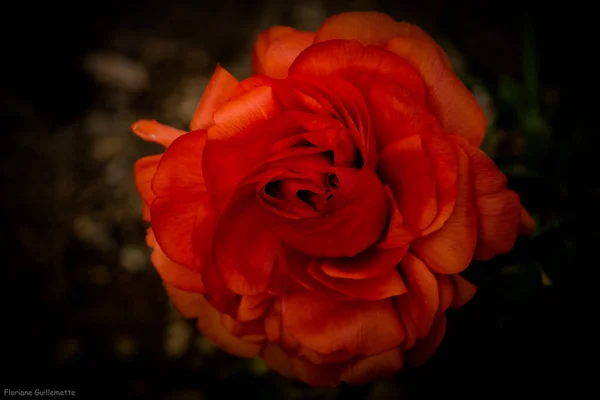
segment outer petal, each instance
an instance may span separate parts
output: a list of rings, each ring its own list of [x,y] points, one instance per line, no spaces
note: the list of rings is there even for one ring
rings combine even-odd
[[[192,118],[190,125],[192,130],[205,129],[209,128],[213,123],[213,115],[218,108],[231,98],[238,84],[238,80],[234,77],[226,70],[219,65],[217,65],[216,69],[211,78]]]
[[[469,157],[472,167],[472,171],[474,178],[474,189],[478,214],[478,242],[474,258],[480,260],[486,260],[507,252],[511,250],[523,224],[523,209],[520,203],[520,198],[515,192],[506,189],[506,177],[487,155],[464,140],[459,140],[459,143]]]
[[[374,381],[388,378],[401,369],[404,365],[404,355],[401,349],[397,348],[386,352],[368,357],[360,358],[349,365],[341,374],[340,380],[352,385],[362,385]]]
[[[162,155],[147,156],[140,159],[135,163],[134,167],[135,181],[136,187],[143,201],[143,215],[145,220],[150,222],[150,206],[152,202],[156,197],[151,188],[151,183],[162,156]]]
[[[202,295],[198,294],[185,292],[168,285],[166,285],[167,292],[177,309],[187,318],[197,318],[197,327],[207,338],[220,348],[230,354],[240,357],[254,357],[260,353],[261,347],[257,344],[245,341],[231,334],[222,324],[221,314],[208,303]]]
[[[441,343],[444,337],[446,329],[446,314],[444,313],[438,315],[434,323],[428,336],[421,340],[417,341],[416,345],[411,349],[407,356],[407,359],[410,364],[416,367],[423,365],[436,351],[438,347]]]
[[[374,81],[366,93],[366,99],[369,106],[378,145],[381,150],[393,142],[414,135],[420,135],[441,129],[440,124],[424,103],[417,100],[415,96],[407,89],[400,85],[391,83],[387,80]]]
[[[379,166],[383,181],[389,185],[405,223],[419,230],[426,228],[434,219],[437,211],[436,184],[430,162],[423,149],[420,135],[413,135],[395,142],[386,147],[381,153]]]
[[[248,130],[256,127],[278,114],[281,110],[272,88],[268,86],[261,86],[239,96],[225,104],[213,114],[213,118],[215,125],[209,129],[209,139],[214,140],[220,140],[233,137]]]
[[[415,327],[415,334],[417,338],[424,338],[429,332],[433,323],[439,304],[439,297],[438,286],[436,278],[423,262],[411,253],[407,253],[401,264],[401,271],[408,288],[408,292],[404,295],[395,298],[396,302],[403,321],[411,319],[410,325]]]
[[[297,31],[295,29],[287,26],[273,26],[259,34],[255,43],[254,46],[252,58],[252,75],[263,75],[264,71],[265,55],[271,43],[281,37]]]
[[[388,15],[378,12],[345,12],[333,16],[327,19],[321,26],[317,32],[315,43],[336,39],[358,40],[363,44],[382,44],[388,39],[400,33],[400,24]]]
[[[151,214],[154,233],[158,242],[165,253],[175,262],[191,269],[196,269],[193,241],[195,227],[199,220],[207,218],[210,213],[208,199],[205,193],[201,164],[206,135],[206,131],[197,131],[182,136],[169,147],[163,156],[153,179],[152,188],[157,197],[152,203]]]
[[[458,167],[458,190],[455,208],[452,214],[441,229],[415,242],[412,247],[415,253],[433,270],[438,273],[447,274],[457,273],[467,268],[473,257],[477,238],[477,221],[472,184],[471,170],[466,153],[457,147]]]
[[[275,238],[269,226],[265,224],[265,215],[256,202],[252,187],[239,191],[224,210],[216,226],[213,243],[213,255],[215,267],[227,287],[237,294],[248,295],[258,294],[267,288],[278,255],[280,244]]]
[[[476,291],[476,286],[469,282],[461,276],[457,274],[450,276],[452,280],[454,287],[454,291],[455,295],[453,300],[451,304],[451,308],[456,309],[461,307],[469,301],[475,295]]]
[[[454,73],[446,64],[437,47],[429,42],[412,38],[402,37],[397,37],[389,40],[386,47],[407,60],[417,69],[425,82],[428,90],[428,101],[429,105],[447,131],[462,136],[478,148],[484,136],[487,124],[484,113],[474,97]]]
[[[184,291],[202,293],[204,292],[204,286],[202,280],[201,275],[193,271],[170,260],[162,250],[156,241],[152,229],[148,229],[146,240],[148,245],[153,249],[151,260],[162,280],[166,283]]]
[[[283,78],[287,77],[289,68],[298,55],[313,43],[315,35],[314,33],[301,31],[295,31],[278,38],[269,45],[264,57],[264,74],[274,78]]]
[[[332,76],[345,79],[361,89],[362,93],[367,93],[374,80],[380,78],[400,85],[408,89],[417,101],[424,103],[426,96],[426,88],[423,80],[413,65],[408,61],[391,52],[377,46],[368,46],[364,47],[358,42],[346,40],[333,40],[313,45],[298,56],[289,69],[289,75],[309,75],[325,79]]]
[[[186,132],[184,131],[161,124],[153,120],[141,120],[134,123],[131,128],[134,132],[137,135],[144,140],[157,143],[167,147],[180,136]]]
[[[373,355],[388,351],[398,346],[404,338],[405,333],[391,300],[344,302],[333,301],[312,293],[284,296],[282,302],[282,317],[283,329],[307,347],[324,354],[334,353],[343,349],[351,354]]]

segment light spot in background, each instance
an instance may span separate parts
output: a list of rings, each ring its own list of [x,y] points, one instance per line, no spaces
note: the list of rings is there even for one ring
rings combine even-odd
[[[136,340],[129,335],[122,334],[124,335],[117,336],[114,342],[114,350],[116,355],[121,358],[126,359],[132,358],[136,354],[138,350],[138,346]]]
[[[74,337],[65,337],[61,338],[57,344],[56,353],[56,360],[58,364],[62,364],[72,359],[78,355],[81,351],[81,345],[79,339]]]
[[[76,237],[83,242],[91,245],[104,252],[109,252],[114,250],[115,244],[108,231],[106,225],[94,219],[90,215],[85,214],[74,217],[72,228]]]
[[[323,4],[323,2],[311,0],[294,3],[293,7],[294,23],[294,27],[299,30],[304,30],[314,32],[316,32],[319,27],[328,16]]]
[[[106,136],[106,135],[96,139],[93,143],[91,153],[93,159],[100,162],[108,161],[116,156],[121,152],[122,152],[125,146],[125,142],[124,137],[118,136]]]
[[[198,336],[194,341],[194,347],[198,349],[200,353],[206,356],[214,355],[217,351],[218,353],[218,348],[209,340],[203,336]]]
[[[167,326],[164,338],[164,350],[168,357],[179,358],[183,356],[189,348],[193,332],[189,324],[182,320],[176,321]]]
[[[133,92],[139,92],[147,88],[149,79],[147,70],[144,65],[117,52],[96,51],[88,54],[83,61],[83,68],[100,84]]]
[[[144,250],[138,246],[132,245],[127,245],[120,249],[120,263],[123,268],[132,273],[136,273],[141,271],[147,268],[148,258],[145,249]]]

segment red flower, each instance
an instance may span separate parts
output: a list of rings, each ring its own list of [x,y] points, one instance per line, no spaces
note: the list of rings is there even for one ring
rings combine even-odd
[[[332,386],[342,381],[357,384],[389,375],[401,369],[406,361],[418,366],[434,353],[446,330],[446,309],[459,307],[471,299],[476,288],[459,275],[473,259],[483,260],[511,250],[518,233],[533,230],[533,220],[521,206],[518,195],[506,188],[506,178],[479,148],[487,124],[474,97],[455,75],[443,50],[422,30],[377,12],[339,14],[327,20],[316,34],[274,26],[259,36],[253,54],[254,76],[240,82],[218,66],[192,120],[189,134],[151,121],[138,121],[132,128],[140,137],[166,145],[165,154],[143,158],[136,165],[137,186],[144,200],[144,216],[152,223],[147,242],[154,250],[152,259],[173,301],[185,316],[198,318],[198,328],[224,350],[243,357],[261,355],[274,370],[316,386]]]

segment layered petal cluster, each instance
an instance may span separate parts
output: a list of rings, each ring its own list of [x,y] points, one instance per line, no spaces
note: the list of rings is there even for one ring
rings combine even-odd
[[[218,65],[186,133],[151,121],[138,121],[132,128],[140,137],[166,146],[164,154],[145,157],[136,163],[136,184],[144,202],[144,216],[151,224],[146,241],[153,250],[152,260],[174,303],[186,317],[197,318],[199,330],[227,352],[243,357],[261,356],[277,372],[315,386],[334,386],[342,382],[358,384],[392,375],[406,364],[421,365],[435,352],[446,331],[446,310],[462,306],[475,294],[475,287],[460,275],[474,258],[482,261],[511,250],[518,234],[533,231],[533,221],[521,205],[518,194],[506,188],[506,178],[479,148],[487,124],[474,97],[455,75],[443,50],[422,29],[376,12],[339,14],[328,19],[315,34],[286,27],[274,27],[259,35],[253,53],[253,76],[240,82]]]

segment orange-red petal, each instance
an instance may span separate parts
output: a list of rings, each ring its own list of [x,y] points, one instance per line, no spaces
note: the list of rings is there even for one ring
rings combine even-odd
[[[155,195],[151,188],[151,183],[162,156],[162,154],[158,155],[144,157],[138,160],[134,166],[135,182],[137,190],[142,198],[144,205],[144,219],[149,222],[150,218],[149,207],[156,196]]]
[[[252,59],[252,75],[263,75],[265,71],[264,72],[265,55],[271,43],[281,37],[296,31],[295,29],[287,26],[273,26],[260,33],[257,38],[254,45]]]
[[[283,329],[305,346],[320,353],[327,354],[343,350],[347,351],[352,354],[373,355],[390,350],[399,345],[404,338],[405,333],[392,302],[388,299],[375,301],[361,301],[347,302],[330,300],[315,293],[305,293],[284,296],[282,300],[282,317]]]
[[[421,135],[413,135],[389,144],[381,153],[379,167],[383,181],[389,186],[405,223],[419,230],[426,228],[434,219],[437,211],[436,184],[430,162],[423,149]]]
[[[267,288],[278,254],[280,245],[271,231],[271,227],[265,224],[266,217],[256,201],[254,190],[250,187],[239,191],[223,211],[216,226],[213,241],[213,251],[214,265],[225,285],[232,291],[241,295],[250,295],[259,294]]]
[[[310,32],[300,31],[294,31],[278,38],[271,42],[264,56],[263,73],[269,77],[278,78],[283,78],[287,77],[289,67],[299,54],[312,44],[314,40],[315,34]]]
[[[457,274],[453,274],[455,275],[450,275],[452,282],[454,286],[454,291],[455,295],[453,300],[451,304],[451,308],[456,309],[461,307],[469,301],[475,294],[477,289],[475,285],[469,282],[464,278]]]
[[[416,101],[424,103],[426,96],[426,88],[422,78],[414,67],[406,60],[389,51],[377,46],[363,46],[358,42],[350,40],[333,40],[315,44],[301,53],[290,67],[289,76],[302,75],[307,75],[325,79],[333,76],[347,80],[366,94],[373,83],[374,79],[382,79],[402,86],[411,92]]]
[[[348,12],[337,14],[327,19],[321,26],[317,32],[315,43],[337,39],[356,40],[366,45],[371,44],[381,44],[391,37],[399,34],[400,27],[398,22],[388,15],[378,12]]]
[[[400,313],[404,321],[408,319],[412,320],[415,330],[415,334],[418,339],[424,338],[430,330],[439,305],[439,297],[438,284],[436,278],[423,261],[411,253],[407,253],[402,262],[400,269],[408,290],[406,294],[395,298]]]
[[[457,273],[467,268],[473,257],[477,239],[477,216],[472,185],[471,170],[467,156],[462,149],[457,148],[458,166],[458,189],[455,207],[450,217],[445,223],[442,228],[416,241],[412,247],[413,251],[433,270],[438,273],[445,274]]]
[[[401,349],[396,348],[386,352],[371,356],[359,358],[346,367],[340,376],[340,380],[351,385],[360,385],[379,380],[387,379],[404,367],[404,354]]]
[[[422,365],[433,356],[443,339],[446,331],[446,314],[442,313],[437,316],[429,334],[423,339],[419,340],[407,355],[407,361],[413,366],[417,367]]]
[[[407,289],[401,276],[394,268],[381,275],[364,279],[349,279],[332,277],[324,273],[319,262],[315,261],[309,264],[308,271],[311,276],[329,288],[356,299],[361,299],[371,301],[378,300],[400,295],[406,293]]]
[[[240,357],[253,357],[259,354],[262,347],[254,343],[245,341],[231,334],[222,324],[221,314],[209,304],[201,294],[185,292],[169,285],[165,285],[169,296],[178,310],[185,316],[189,318],[197,318],[197,327],[203,335],[224,351],[230,354]]]
[[[154,120],[141,120],[134,123],[131,128],[137,136],[146,141],[149,141],[157,143],[167,147],[179,137],[185,133],[185,131],[174,128],[161,124]]]
[[[193,240],[195,227],[198,223],[198,219],[205,219],[210,213],[208,199],[206,194],[202,175],[201,162],[206,136],[206,131],[196,131],[179,137],[167,150],[163,156],[157,169],[152,182],[152,190],[157,196],[151,207],[151,216],[154,233],[159,244],[168,257],[175,262],[191,269],[197,269],[194,252]]]
[[[393,142],[414,135],[419,135],[441,130],[440,124],[424,103],[417,100],[413,93],[403,86],[392,83],[388,80],[375,80],[370,86],[365,95],[372,119],[377,142],[380,150]]]
[[[363,252],[353,257],[343,258],[326,258],[322,260],[321,267],[322,271],[329,276],[335,278],[342,278],[354,280],[359,280],[368,279],[383,275],[386,275],[393,271],[406,253],[408,246],[404,246],[396,248],[385,249],[373,246]]]
[[[208,136],[210,140],[220,140],[234,137],[249,130],[258,126],[281,112],[280,106],[275,96],[272,88],[268,86],[261,86],[246,92],[226,103],[213,114],[213,118],[215,125],[208,129]]]
[[[408,37],[394,37],[387,42],[386,48],[407,60],[419,71],[428,89],[428,104],[447,132],[463,136],[474,146],[479,147],[484,136],[487,124],[486,118],[481,108],[472,94],[449,67],[448,67],[437,46],[430,42]]]
[[[152,229],[148,229],[146,241],[148,245],[152,250],[151,260],[162,280],[166,283],[184,291],[202,293],[204,292],[204,285],[200,274],[193,271],[170,260],[162,250],[156,241]]]
[[[213,123],[213,115],[217,109],[227,102],[232,96],[238,84],[238,80],[225,69],[218,64],[204,92],[190,123],[191,130],[206,129],[210,127]]]

